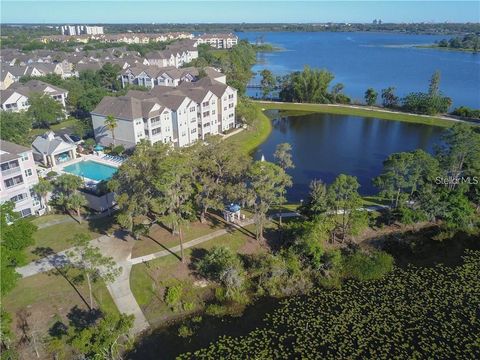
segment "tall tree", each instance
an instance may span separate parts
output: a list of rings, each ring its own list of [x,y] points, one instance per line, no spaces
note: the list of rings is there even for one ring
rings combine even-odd
[[[53,184],[48,180],[44,178],[39,178],[39,182],[33,186],[33,188],[34,192],[40,196],[42,200],[43,205],[45,208],[46,213],[48,213],[49,209],[49,204],[48,206],[47,200],[48,194],[52,192],[53,190]]]
[[[162,160],[159,164],[158,170],[153,181],[153,184],[158,194],[152,201],[154,211],[159,214],[160,218],[172,227],[172,232],[177,232],[180,244],[182,262],[185,261],[183,242],[183,226],[189,223],[194,214],[193,198],[194,194],[192,166],[191,160],[187,155],[187,150],[183,149],[179,149]]]
[[[112,313],[107,313],[94,325],[70,332],[68,341],[76,351],[82,355],[82,358],[91,359],[107,359],[112,360],[121,359],[121,352],[130,348],[131,342],[128,335],[133,325],[134,319],[133,315],[118,314]]]
[[[430,97],[435,97],[439,95],[440,77],[440,73],[437,69],[437,71],[435,71],[430,80],[428,93]]]
[[[14,204],[11,202],[6,202],[0,205],[0,217],[1,221],[0,226],[0,256],[1,254],[0,267],[1,274],[0,281],[0,295],[3,296],[8,292],[13,289],[20,276],[15,270],[16,267],[22,265],[26,262],[26,256],[24,252],[26,248],[34,243],[33,235],[38,228],[28,220],[19,218],[18,214],[14,212]]]
[[[100,279],[106,283],[112,282],[121,274],[121,268],[117,266],[115,262],[111,257],[107,257],[102,254],[98,248],[92,245],[90,237],[86,234],[81,233],[79,234],[75,234],[72,240],[74,246],[73,250],[69,252],[70,265],[79,270],[85,277],[87,281],[89,292],[89,306],[91,311],[94,308],[93,303],[93,299],[92,284]]]
[[[292,152],[292,146],[288,143],[281,143],[276,146],[276,149],[274,155],[275,163],[283,169],[286,170],[290,168],[294,168],[295,166],[293,162],[292,157],[291,150]]]
[[[57,123],[64,119],[65,115],[64,110],[61,104],[50,96],[37,93],[34,93],[29,96],[29,103],[30,105],[27,111],[27,115],[33,119],[33,121],[37,126],[46,127],[48,128],[51,124]]]
[[[80,224],[82,222],[81,209],[83,207],[87,205],[88,203],[85,197],[85,196],[78,192],[75,192],[68,197],[65,204],[67,208],[75,211],[77,215],[77,220]]]
[[[109,182],[108,186],[111,191],[115,192],[115,199],[120,210],[117,216],[117,222],[125,229],[131,232],[138,223],[138,219],[150,214],[153,200],[158,194],[153,183],[155,177],[158,172],[159,163],[163,161],[170,149],[168,145],[159,142],[153,145],[143,140],[136,146],[134,154],[125,161]]]
[[[330,207],[334,210],[336,224],[336,228],[333,235],[334,239],[340,238],[341,243],[345,241],[349,235],[353,235],[358,228],[365,224],[366,220],[364,216],[364,212],[359,211],[362,201],[358,192],[359,184],[356,177],[340,174],[328,188],[328,195],[330,203]]]
[[[480,133],[473,127],[463,123],[459,123],[448,129],[442,137],[442,145],[437,148],[436,154],[445,172],[445,176],[449,176],[456,180],[463,176],[478,177],[480,169]],[[449,184],[449,188],[454,189],[457,184],[453,182]]]
[[[30,132],[32,125],[32,119],[23,112],[18,113],[12,112],[2,111],[0,118],[0,138],[7,141],[13,142],[17,144],[31,146]]]
[[[326,214],[329,209],[329,200],[328,196],[327,187],[325,183],[320,180],[315,179],[310,182],[310,190],[308,198],[302,206],[300,210],[302,214],[311,219],[314,219],[324,214]]]
[[[396,107],[398,104],[398,98],[395,94],[395,87],[389,87],[385,89],[382,89],[381,95],[382,101],[384,107]]]
[[[191,147],[189,152],[192,159],[196,159],[194,168],[196,193],[195,198],[198,209],[200,213],[200,221],[205,222],[205,216],[209,209],[222,210],[226,202],[240,201],[244,187],[243,181],[245,177],[246,169],[250,161],[249,157],[236,151],[235,145],[230,142],[223,141],[217,138],[210,138],[208,144],[200,144],[196,147]]]
[[[113,115],[107,115],[107,117],[105,119],[105,125],[108,130],[111,131],[112,135],[113,143],[114,147],[116,145],[115,140],[115,129],[117,128],[118,124],[117,120],[116,119]]]
[[[378,93],[372,88],[368,88],[366,91],[364,96],[366,104],[369,106],[371,106],[375,105],[378,97]]]
[[[276,79],[273,75],[271,71],[267,69],[265,69],[260,72],[261,78],[262,95],[265,100],[271,93],[275,88],[276,84]]]
[[[250,201],[254,207],[255,214],[256,234],[257,240],[263,241],[263,232],[267,213],[274,204],[282,204],[285,200],[286,187],[291,186],[292,182],[291,177],[279,166],[269,162],[263,161],[256,161],[250,168],[248,174],[250,187],[252,196]]]

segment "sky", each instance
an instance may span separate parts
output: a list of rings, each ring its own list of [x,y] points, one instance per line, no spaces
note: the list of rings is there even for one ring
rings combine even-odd
[[[66,0],[32,1],[10,0],[1,0],[1,23],[187,23],[270,22],[370,22],[374,19],[380,19],[384,22],[480,22],[480,1],[395,1],[362,1],[358,0],[342,1],[279,1],[275,0],[237,1],[209,1],[193,0],[161,1],[107,0],[102,1],[88,0],[84,1]]]

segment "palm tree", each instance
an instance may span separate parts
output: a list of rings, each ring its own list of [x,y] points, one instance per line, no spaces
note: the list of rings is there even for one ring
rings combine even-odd
[[[87,205],[87,201],[85,197],[81,194],[77,192],[75,192],[75,193],[69,196],[66,200],[66,205],[67,209],[71,209],[76,211],[78,219],[78,221],[80,224],[82,220],[80,211],[82,207]]]
[[[47,203],[47,197],[49,193],[53,191],[53,186],[51,182],[43,178],[40,178],[38,183],[33,186],[33,188],[34,192],[40,196],[42,200],[43,205],[45,208],[45,212],[48,213],[49,207]]]
[[[106,126],[108,130],[110,130],[112,134],[113,144],[115,147],[115,129],[118,125],[116,118],[112,115],[108,115],[105,120],[105,126]]]

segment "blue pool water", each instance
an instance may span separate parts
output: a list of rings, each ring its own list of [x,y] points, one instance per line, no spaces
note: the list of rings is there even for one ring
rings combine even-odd
[[[70,165],[63,168],[63,171],[79,176],[87,178],[93,180],[97,181],[101,181],[110,179],[117,170],[117,168],[97,162],[89,160]]]

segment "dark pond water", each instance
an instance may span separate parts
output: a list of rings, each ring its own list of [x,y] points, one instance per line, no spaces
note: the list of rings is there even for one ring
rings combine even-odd
[[[311,114],[307,115],[282,117],[275,111],[269,111],[268,115],[272,118],[273,130],[267,141],[260,146],[255,155],[255,159],[260,159],[263,154],[267,161],[273,161],[273,154],[278,143],[288,142],[293,146],[292,154],[295,168],[287,170],[293,178],[293,187],[288,190],[287,196],[288,200],[297,202],[307,197],[309,184],[312,179],[320,179],[330,184],[340,173],[356,176],[361,186],[360,190],[361,194],[370,195],[376,193],[376,189],[372,184],[371,179],[379,174],[382,168],[382,162],[390,153],[420,149],[433,153],[435,144],[439,143],[443,129],[438,127],[402,122],[342,115],[322,114]]]
[[[258,54],[258,63],[252,70],[258,72],[265,68],[270,69],[276,76],[303,69],[304,65],[328,69],[336,75],[333,83],[342,82],[345,86],[345,93],[354,99],[363,101],[364,91],[371,86],[379,91],[389,86],[396,86],[398,95],[403,96],[410,91],[426,91],[430,77],[435,70],[439,70],[442,76],[441,89],[445,94],[453,99],[453,106],[467,105],[471,107],[480,108],[480,53],[475,54],[463,52],[416,48],[415,45],[431,44],[445,36],[356,32],[352,33],[316,32],[258,32],[237,33],[239,37],[254,42],[261,36],[265,42],[271,43],[285,49],[285,51]],[[260,91],[251,89],[248,94],[254,96]]]

